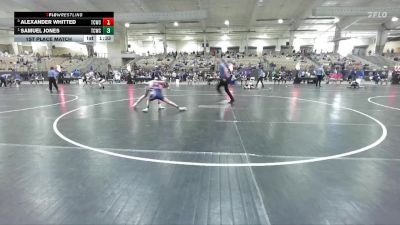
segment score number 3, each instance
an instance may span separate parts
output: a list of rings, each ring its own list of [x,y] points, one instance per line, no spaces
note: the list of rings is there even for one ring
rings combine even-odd
[[[114,27],[112,26],[103,26],[103,32],[102,32],[103,34],[112,35],[114,34]]]

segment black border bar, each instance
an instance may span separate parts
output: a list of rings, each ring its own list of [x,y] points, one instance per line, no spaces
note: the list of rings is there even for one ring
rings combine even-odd
[[[67,18],[104,18],[108,17],[110,18],[114,17],[114,12],[53,12],[50,11],[46,12],[14,12],[14,18],[44,18],[48,19]],[[58,17],[49,17],[48,14],[51,13],[58,13],[60,14],[65,13],[69,15],[70,14],[81,13],[83,17],[75,17],[71,16],[63,17],[64,16]]]

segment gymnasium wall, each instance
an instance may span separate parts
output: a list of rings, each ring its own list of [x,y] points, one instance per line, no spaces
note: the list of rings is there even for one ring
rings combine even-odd
[[[263,49],[263,47],[268,46],[276,46],[276,51],[280,51],[280,46],[282,45],[286,45],[287,39],[263,39],[259,38],[261,39],[250,39],[248,45],[249,46],[258,48],[257,49],[257,54],[261,56]],[[209,44],[210,47],[219,47],[221,48],[223,52],[227,51],[228,47],[234,47],[238,46],[240,52],[244,52],[246,47],[246,41],[232,39],[234,40],[220,40],[210,41]]]
[[[59,42],[50,43],[36,42],[32,42],[31,45],[32,50],[34,53],[38,53],[43,56],[46,55],[50,55],[57,56],[59,55],[71,53],[72,56],[77,55],[83,55],[87,56],[88,54],[86,46],[78,43],[73,42],[57,43]],[[51,47],[55,45],[55,48]]]
[[[13,36],[13,32],[7,31],[0,31],[0,44],[12,46],[7,49],[9,49],[8,53],[13,54],[19,53],[18,52],[18,48],[17,43],[14,43]]]
[[[395,53],[400,53],[400,41],[394,41],[392,42],[387,42],[384,49],[384,53],[386,53],[389,49],[389,53],[393,48]]]
[[[163,43],[161,39],[157,39],[153,40],[142,40],[128,41],[131,46],[130,51],[134,51],[140,55],[147,54],[148,50],[152,54],[159,54],[163,53]],[[295,50],[299,51],[301,46],[306,45],[314,45],[314,46],[318,53],[322,51],[323,52],[332,52],[334,46],[333,42],[328,42],[328,37],[326,36],[316,38],[299,38],[295,39],[293,45]],[[167,51],[169,52],[173,51],[184,52],[203,51],[203,46],[202,48],[203,40],[182,40],[180,41],[167,41]],[[285,45],[289,40],[285,38],[281,39],[270,39],[262,38],[258,39],[249,39],[249,46],[253,46],[257,48],[257,55],[262,55],[263,47],[268,46],[276,46],[276,51],[281,51],[280,47]],[[239,46],[239,50],[242,52],[245,51],[245,47],[246,45],[245,41],[238,39],[231,39],[227,40],[208,40],[209,47],[220,47],[223,52],[227,51],[228,47],[234,47]],[[209,48],[206,50],[209,51]]]
[[[13,34],[7,31],[0,31],[0,44],[4,44],[9,45],[13,42]]]
[[[147,54],[148,50],[151,54],[159,54],[163,53],[163,45],[162,40],[158,39],[153,40],[140,40],[130,41],[128,42],[131,46],[130,50],[132,50],[136,53],[140,55]],[[171,46],[171,42],[167,42],[167,45]],[[174,49],[168,48],[168,50],[172,51],[176,49]]]
[[[340,41],[338,53],[341,55],[345,56],[352,53],[353,48],[356,46],[360,46],[367,45],[367,47],[368,45],[367,52],[370,51],[373,53],[375,52],[375,39],[373,38],[350,38],[352,39],[344,40]]]
[[[107,44],[105,43],[95,43],[93,46],[94,52],[97,53],[98,56],[102,58],[107,58],[108,56]]]

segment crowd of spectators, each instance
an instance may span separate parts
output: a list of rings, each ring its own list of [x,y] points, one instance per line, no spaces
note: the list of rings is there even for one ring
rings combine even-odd
[[[367,64],[355,59],[351,56],[345,57],[333,53],[299,52],[284,53],[272,52],[265,53],[260,57],[239,52],[229,51],[218,56],[198,52],[173,52],[166,55],[150,55],[138,58],[129,63],[129,68],[117,69],[111,69],[111,64],[105,71],[94,67],[96,61],[69,57],[60,62],[50,61],[57,65],[61,65],[58,83],[69,83],[93,72],[93,78],[104,77],[110,82],[125,82],[129,83],[144,82],[160,76],[170,82],[187,82],[191,84],[203,82],[210,85],[219,79],[219,72],[216,68],[220,56],[233,64],[232,83],[237,83],[246,86],[251,79],[276,83],[305,83],[314,82],[316,78],[316,71],[321,68],[324,72],[324,80],[328,83],[340,83],[361,78],[366,81],[371,81],[376,84],[386,84],[392,80],[393,75],[397,73],[391,68],[373,69]],[[15,67],[15,64],[30,65],[30,57],[20,57],[16,61],[13,68],[8,68],[6,80],[21,80],[26,80],[33,84],[42,83],[45,79],[43,72],[35,71],[22,75],[19,67]],[[71,69],[75,64],[84,63],[85,71],[77,69]],[[1,59],[14,57],[6,54],[0,54]],[[45,57],[39,57],[41,61],[56,60]],[[108,62],[99,62],[103,68]],[[7,61],[0,61],[1,64]]]

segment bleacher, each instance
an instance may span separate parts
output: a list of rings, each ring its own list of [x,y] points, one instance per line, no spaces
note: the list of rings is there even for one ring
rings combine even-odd
[[[369,61],[366,59],[360,56],[352,55],[348,55],[348,58],[352,60],[362,64],[362,65],[366,67],[366,69],[371,70],[379,70],[383,68],[383,66],[381,66]]]
[[[183,54],[179,54],[176,59],[173,63],[174,68],[179,68],[184,70],[197,69],[201,70],[204,69],[208,69],[213,65],[215,65],[215,57],[210,55],[203,56],[205,55],[189,54],[185,53]]]
[[[100,73],[106,74],[108,70],[108,64],[110,63],[108,59],[104,58],[88,58],[84,60],[79,62],[76,64],[71,64],[67,67],[64,68],[68,71],[70,71],[68,72],[75,70],[73,69],[77,69],[82,72],[86,72],[93,68],[93,71],[98,72],[102,72]]]
[[[236,65],[247,66],[251,65],[249,66],[253,67],[258,66],[261,61],[262,63],[262,61],[259,57],[251,56],[250,57],[246,57],[234,59],[232,60],[234,61]]]
[[[266,55],[265,54],[264,59],[265,60],[270,64],[272,63],[276,65],[276,68],[279,68],[284,67],[289,70],[293,70],[295,69],[297,64],[299,64],[303,68],[308,68],[312,66],[316,66],[316,63],[315,63],[311,60],[305,57],[301,58],[301,57],[292,56],[272,55]]]
[[[398,64],[394,61],[389,59],[389,58],[381,56],[382,55],[374,55],[370,56],[361,57],[363,58],[369,62],[371,62],[373,64],[377,65],[381,67],[393,67]]]
[[[384,58],[385,57],[388,60],[395,63],[397,65],[399,65],[400,63],[400,53],[388,53],[390,54],[385,54]]]
[[[6,53],[0,53],[0,71],[10,71],[14,69],[15,69],[22,72],[28,71],[29,68],[32,68],[32,65],[34,61],[34,57],[30,55],[18,55],[20,56],[13,55]]]
[[[66,60],[67,62],[67,58],[63,57],[44,57],[40,59],[40,62],[35,62],[34,60],[33,64],[35,64],[33,68],[35,69],[33,70],[43,71],[47,71],[51,68],[49,67],[54,67],[57,65],[62,65]]]
[[[175,59],[171,56],[157,55],[150,55],[152,56],[147,56],[140,59],[135,62],[137,66],[138,66],[146,70],[153,69],[157,66],[168,66],[172,64],[174,60]]]
[[[15,64],[16,64],[18,60],[16,56],[6,55],[8,56],[0,56],[0,71],[8,71],[13,69]]]
[[[336,64],[345,63],[346,59],[347,58],[341,57],[339,54],[335,53],[327,53],[323,54],[312,54],[308,55],[308,58],[317,64],[321,64],[325,66],[329,66],[333,64]]]
[[[9,71],[15,69],[20,72],[35,71],[48,71],[51,67],[55,67],[56,65],[60,65],[66,68],[66,65],[73,64],[77,61],[73,60],[70,62],[70,60],[64,57],[41,57],[39,60],[35,57],[31,55],[21,55],[17,56],[13,55],[6,55],[2,54],[0,57],[0,71]]]
[[[380,56],[363,56],[349,55],[346,57],[342,57],[338,54],[332,53],[325,54],[313,54],[308,57],[318,64],[321,64],[326,67],[331,67],[335,65],[343,65],[347,69],[352,68],[356,65],[362,65],[367,70],[381,70],[386,66],[390,67],[394,64],[388,62]]]
[[[61,67],[66,68],[71,68],[83,61],[84,60],[78,59],[68,59],[66,60],[62,63],[60,65]]]

